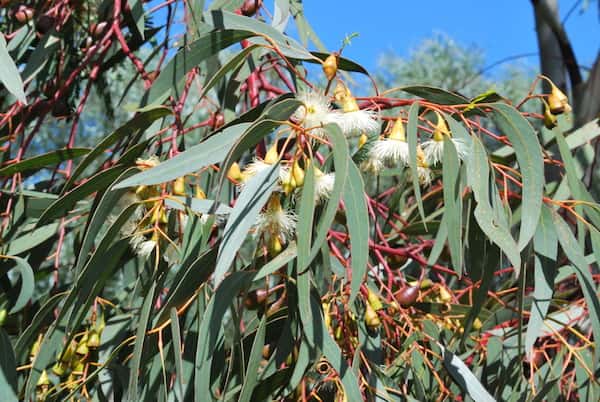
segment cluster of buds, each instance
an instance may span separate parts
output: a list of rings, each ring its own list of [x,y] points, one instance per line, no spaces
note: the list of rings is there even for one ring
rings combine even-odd
[[[543,121],[546,128],[550,129],[554,128],[558,124],[557,115],[571,112],[572,109],[568,101],[568,98],[553,82],[546,78],[546,80],[551,84],[551,92],[547,95],[547,99],[544,102],[544,117]]]

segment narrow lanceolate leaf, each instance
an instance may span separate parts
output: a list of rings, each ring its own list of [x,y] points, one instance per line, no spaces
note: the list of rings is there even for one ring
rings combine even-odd
[[[15,402],[19,400],[17,396],[18,391],[17,372],[17,366],[14,351],[8,334],[0,327],[0,395],[2,395],[2,399],[7,402]]]
[[[202,317],[198,333],[198,338],[195,361],[194,386],[194,393],[196,396],[196,401],[211,400],[215,399],[211,390],[211,368],[213,361],[216,357],[214,351],[217,345],[218,341],[223,335],[223,319],[232,302],[237,296],[240,291],[249,285],[253,277],[253,273],[245,271],[239,271],[233,273],[225,278],[220,285],[211,299]]]
[[[305,177],[298,209],[297,240],[298,267],[300,272],[304,270],[310,263],[309,259],[313,230],[313,226],[315,206],[315,172],[314,167],[311,163],[305,170]]]
[[[535,131],[528,121],[515,108],[503,103],[493,103],[492,107],[494,120],[504,135],[508,137],[514,148],[522,177],[522,209],[518,248],[522,251],[533,237],[535,233],[541,211],[544,183],[544,169],[543,158],[540,145]]]
[[[7,49],[5,39],[3,35],[0,35],[0,81],[8,91],[14,95],[19,101],[26,104],[26,97],[24,91],[24,85],[18,70]]]
[[[344,189],[343,198],[345,206],[347,224],[350,237],[352,275],[351,286],[351,293],[348,302],[351,305],[358,292],[364,276],[367,270],[369,250],[368,242],[369,238],[369,219],[363,181],[358,167],[350,160],[348,163],[348,176]]]
[[[221,162],[225,157],[236,140],[241,135],[251,126],[247,122],[242,124],[231,126],[225,129],[221,132],[192,147],[172,158],[152,168],[139,173],[123,181],[114,187],[116,189],[141,185],[151,185],[158,184],[176,179],[185,175],[199,170],[208,165]]]
[[[525,340],[525,349],[528,356],[531,356],[532,348],[543,327],[543,323],[549,308],[553,293],[554,287],[554,282],[558,266],[557,261],[558,240],[552,217],[552,212],[548,207],[543,206],[537,230],[534,239],[535,260],[534,261],[534,287],[533,298],[531,306],[531,314],[528,323]]]
[[[594,339],[600,339],[600,303],[595,284],[583,251],[568,225],[557,213],[553,213],[553,220],[557,236],[562,249],[572,264],[584,295],[587,305],[590,320],[594,337]],[[600,357],[600,353],[595,353],[594,362],[594,367],[597,367]]]
[[[425,216],[421,194],[420,188],[420,184],[417,171],[417,145],[418,141],[417,137],[418,123],[418,116],[419,106],[418,102],[414,102],[411,106],[408,113],[407,133],[407,137],[409,148],[409,164],[415,197],[420,215],[423,222],[425,222]]]
[[[442,356],[444,365],[454,380],[474,401],[483,402],[496,402],[492,395],[488,392],[478,379],[462,360],[452,353],[439,343],[437,344],[442,351]]]
[[[254,35],[252,32],[237,30],[220,30],[203,34],[195,41],[189,44],[184,45],[162,70],[143,100],[141,106],[162,103],[175,89],[184,78],[189,71],[211,56],[230,46]]]
[[[460,168],[458,156],[453,142],[446,137],[444,141],[443,160],[443,187],[444,209],[445,221],[448,233],[448,240],[453,268],[459,275],[462,275],[462,227],[460,205],[456,200],[460,195],[460,189],[458,189],[459,179],[459,170]]]
[[[123,138],[135,138],[135,136],[140,134],[150,127],[155,120],[167,116],[172,112],[167,107],[158,107],[149,109],[138,114],[126,123],[104,138],[86,155],[75,169],[71,176],[63,187],[62,193],[64,194],[72,185],[75,181],[95,159],[104,154],[107,149]]]
[[[216,287],[222,281],[225,275],[247,235],[250,228],[254,225],[261,210],[268,200],[276,184],[279,177],[279,166],[276,164],[271,167],[260,172],[246,183],[243,190],[237,200],[225,227],[214,274],[214,280]]]
[[[266,326],[266,314],[261,321],[257,330],[249,357],[241,393],[238,402],[246,402],[251,400],[252,392],[258,381],[258,376],[261,360],[262,362],[262,354],[265,340]]]
[[[140,316],[138,322],[138,327],[136,333],[135,344],[130,366],[128,391],[127,394],[127,400],[131,402],[138,401],[138,378],[144,343],[146,336],[146,330],[149,320],[155,296],[156,281],[154,281],[150,287],[146,295],[140,312]]]
[[[490,202],[490,174],[489,163],[485,149],[482,143],[477,137],[473,137],[473,146],[471,156],[466,160],[467,164],[468,180],[473,192],[477,204],[474,212],[475,218],[484,233],[489,237],[491,241],[498,245],[503,252],[508,258],[517,272],[520,270],[521,262],[520,254],[516,243],[512,237],[507,227],[496,221],[494,212]]]
[[[333,161],[335,169],[335,179],[333,189],[324,212],[321,216],[317,225],[316,233],[311,250],[311,252],[306,264],[309,264],[316,256],[325,240],[334,218],[339,204],[346,181],[350,157],[348,151],[348,147],[346,139],[337,125],[333,124],[329,124],[325,126],[328,134],[328,138],[332,143]],[[306,267],[299,267],[300,271]]]
[[[0,258],[5,258],[13,260],[16,264],[15,269],[18,273],[21,280],[21,288],[18,297],[9,313],[14,313],[22,309],[32,297],[35,284],[33,271],[29,263],[22,258],[14,256],[0,256]]]
[[[5,176],[10,176],[16,173],[21,173],[46,167],[79,157],[86,154],[90,151],[88,148],[63,148],[43,154],[35,156],[19,162],[10,164],[0,169],[0,177]]]

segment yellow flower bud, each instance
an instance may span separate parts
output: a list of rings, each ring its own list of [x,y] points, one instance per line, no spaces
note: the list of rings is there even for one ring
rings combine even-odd
[[[173,183],[173,193],[174,195],[183,196],[185,195],[185,181],[184,177],[178,177]]]
[[[8,314],[7,310],[5,309],[0,309],[0,327],[4,324],[4,320],[5,321]]]
[[[282,251],[283,247],[278,237],[279,236],[271,236],[268,247],[269,255],[274,256],[278,255]]]
[[[100,338],[100,334],[96,329],[92,329],[89,334],[89,338],[87,344],[88,347],[93,349],[97,349],[100,345],[101,343]]]
[[[406,139],[404,126],[401,118],[398,118],[394,123],[392,127],[391,131],[389,135],[389,138],[395,140],[406,142]]]
[[[337,57],[335,54],[330,54],[325,60],[322,65],[323,71],[327,79],[330,81],[335,77],[338,68]]]
[[[473,329],[478,330],[480,330],[481,329],[483,325],[480,319],[476,317],[472,325]]]
[[[264,162],[271,165],[276,163],[279,159],[279,156],[276,145],[275,143],[267,152],[264,159]]]
[[[322,305],[324,318],[324,322],[327,329],[330,330],[331,328],[331,317],[329,313],[330,305],[328,302],[323,302]]]
[[[156,223],[166,224],[168,223],[168,219],[165,208],[161,206],[160,206],[156,208],[155,207],[154,212],[151,221],[153,224]]]
[[[79,343],[75,351],[77,355],[85,356],[86,355],[89,353],[89,349],[87,343],[87,338],[82,338],[82,339]]]
[[[352,96],[346,96],[342,101],[342,108],[345,113],[359,111],[360,109],[357,103],[355,98]]]
[[[568,98],[555,84],[551,82],[551,92],[547,99],[551,114],[561,114],[565,112],[569,113],[572,109],[568,102]]]
[[[554,114],[552,114],[549,107],[545,105],[544,112],[544,120],[543,118],[544,125],[547,129],[551,129],[557,126],[558,123],[557,118]]]
[[[452,301],[452,297],[448,290],[445,288],[446,287],[440,286],[438,292],[439,290],[439,298],[442,303],[449,303]]]
[[[381,301],[377,295],[371,289],[367,288],[367,299],[370,306],[376,311],[380,310],[384,307]]]
[[[46,370],[43,370],[38,380],[37,385],[39,387],[43,386],[47,386],[51,384],[47,373]]]
[[[365,322],[368,327],[372,329],[377,329],[381,324],[381,322],[376,312],[373,308],[369,303],[366,304],[365,317]]]
[[[336,101],[341,103],[344,102],[345,98],[350,97],[352,96],[350,91],[346,86],[345,84],[340,81],[338,81],[334,90],[334,98]]]
[[[291,172],[296,184],[296,186],[300,187],[303,185],[304,181],[305,174],[303,169],[299,165],[298,161],[295,161],[292,166],[291,171]]]
[[[446,123],[443,117],[437,112],[435,112],[437,117],[437,121],[435,129],[434,128],[433,139],[436,141],[443,141],[444,134],[445,135],[449,137],[450,137],[450,132]]]
[[[59,362],[61,361],[55,363],[52,369],[52,371],[55,375],[59,377],[63,377],[66,373],[68,369],[67,365],[63,362]]]
[[[359,149],[367,142],[368,138],[368,136],[364,133],[362,133],[359,138],[358,141],[358,147]]]
[[[281,185],[283,190],[286,194],[290,194],[296,187],[297,186],[294,177],[291,172],[290,172],[285,179],[286,180],[283,180]]]
[[[227,176],[228,179],[233,181],[238,182],[242,180],[242,174],[238,163],[234,162],[230,167],[228,171]]]

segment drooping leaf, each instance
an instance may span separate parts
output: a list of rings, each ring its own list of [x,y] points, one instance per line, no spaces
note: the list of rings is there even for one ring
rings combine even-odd
[[[5,176],[10,176],[16,173],[26,172],[53,165],[69,160],[71,160],[86,154],[90,151],[88,148],[63,148],[29,158],[0,168],[0,177]]]
[[[14,62],[7,50],[5,37],[3,35],[0,39],[0,81],[8,91],[14,95],[19,101],[25,104],[27,103],[22,79]]]
[[[23,258],[15,256],[0,256],[2,258],[13,260],[16,264],[14,268],[19,275],[21,284],[19,293],[17,298],[9,312],[10,314],[17,312],[23,308],[32,297],[35,285],[35,281],[33,271],[29,263]]]

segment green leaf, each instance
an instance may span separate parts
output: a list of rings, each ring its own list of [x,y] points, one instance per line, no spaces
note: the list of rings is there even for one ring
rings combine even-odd
[[[462,227],[460,205],[457,201],[457,197],[461,197],[461,189],[459,188],[459,172],[460,168],[458,156],[454,144],[447,136],[444,140],[443,155],[443,192],[445,221],[448,233],[448,240],[453,268],[461,277],[463,267],[462,244]]]
[[[468,180],[473,192],[477,204],[474,212],[476,221],[490,240],[499,246],[511,262],[517,272],[520,270],[521,260],[517,245],[507,228],[497,221],[493,210],[490,203],[490,168],[487,154],[483,145],[477,137],[473,137],[472,155],[467,159]]]
[[[350,237],[351,261],[352,274],[351,287],[351,292],[347,303],[351,306],[358,292],[361,284],[367,271],[368,258],[369,254],[369,218],[366,199],[364,191],[364,184],[358,167],[350,160],[348,163],[348,175],[344,189],[343,198],[345,206],[347,226]]]
[[[0,35],[0,81],[10,93],[12,93],[22,104],[27,104],[26,97],[24,90],[24,85],[16,65],[8,52],[5,39],[3,35]]]
[[[301,45],[293,39],[283,34],[276,29],[269,25],[252,18],[248,18],[231,12],[220,10],[212,10],[204,13],[204,17],[206,22],[218,29],[234,30],[238,30],[246,33],[251,32],[257,37],[249,39],[249,42],[259,44],[265,46],[273,46],[270,42],[263,38],[257,36],[266,36],[275,42],[282,54],[288,57],[305,60],[314,57]]]
[[[35,229],[9,242],[7,253],[11,255],[16,255],[21,254],[39,245],[52,237],[56,234],[59,224],[57,223],[53,223]]]
[[[248,131],[250,124],[246,123],[231,126],[205,140],[170,159],[161,163],[154,167],[143,171],[125,180],[114,187],[116,189],[135,186],[160,184],[197,171],[206,166],[216,163],[222,162],[232,146],[239,137],[244,133]]]
[[[130,365],[129,376],[129,384],[127,394],[127,400],[133,402],[138,402],[138,382],[139,372],[144,343],[146,336],[146,331],[155,298],[155,290],[157,282],[153,281],[146,295],[141,309],[137,328],[133,353]]]
[[[491,105],[494,112],[493,119],[500,129],[508,138],[514,147],[522,178],[522,199],[526,202],[522,203],[521,221],[519,239],[519,250],[523,250],[535,234],[541,210],[544,186],[544,164],[540,145],[535,131],[526,119],[515,108],[503,103],[496,103]]]
[[[553,221],[557,236],[562,249],[570,261],[574,265],[573,269],[581,286],[587,306],[589,314],[589,319],[591,323],[594,339],[600,339],[600,302],[598,298],[596,287],[583,251],[571,231],[568,225],[557,213],[552,213]],[[600,359],[600,353],[595,353],[594,360],[594,372]]]
[[[418,208],[422,221],[426,221],[420,189],[420,184],[417,171],[417,142],[418,118],[419,106],[418,102],[414,102],[411,106],[408,113],[407,133],[407,137],[409,148],[409,164],[415,196]]]
[[[217,289],[210,301],[202,317],[198,334],[198,339],[196,351],[194,382],[194,391],[195,395],[201,395],[206,399],[210,400],[213,396],[211,389],[211,367],[215,356],[214,351],[219,339],[223,333],[223,318],[233,301],[241,290],[249,285],[253,277],[253,273],[242,271],[232,273],[225,278]]]
[[[315,172],[314,167],[311,163],[305,170],[305,175],[301,198],[298,204],[298,220],[296,233],[297,241],[298,270],[301,272],[310,264],[310,253],[312,236],[313,232],[314,214],[316,204],[315,201]]]
[[[211,56],[232,45],[253,36],[253,32],[237,30],[221,30],[207,33],[199,36],[197,40],[184,46],[167,64],[163,69],[142,101],[141,106],[156,104],[162,103],[175,89],[184,78],[189,71]]]
[[[481,402],[495,402],[495,400],[489,392],[485,388],[478,379],[465,364],[462,360],[455,355],[438,342],[436,342],[442,352],[442,356],[444,365],[454,380],[474,401]]]
[[[220,245],[218,257],[214,275],[214,282],[216,287],[223,279],[227,271],[233,262],[238,251],[246,237],[250,228],[255,224],[257,217],[271,195],[279,177],[279,164],[275,165],[258,173],[247,182],[238,198],[226,224],[223,235],[223,239]]]
[[[177,375],[176,376],[177,386],[180,390],[180,394],[183,394],[182,388],[182,384],[186,383],[186,378],[184,377],[182,356],[181,339],[179,323],[179,319],[176,308],[171,308],[170,311],[171,327],[172,337],[172,341],[174,349],[174,355],[176,371]]]
[[[534,249],[536,254],[534,258],[534,291],[532,296],[531,313],[528,323],[525,339],[525,351],[530,358],[533,346],[543,327],[543,323],[549,308],[553,293],[555,279],[558,267],[557,261],[558,241],[557,236],[552,219],[552,212],[547,206],[543,206],[539,224],[534,239]]]
[[[23,82],[30,82],[38,73],[42,71],[44,67],[49,61],[53,60],[53,56],[60,48],[62,42],[60,38],[54,35],[52,31],[49,31],[37,44],[37,45],[31,54],[27,58],[27,63],[22,73]]]
[[[76,206],[77,202],[82,200],[89,195],[104,190],[119,177],[120,177],[124,170],[123,166],[117,166],[101,171],[100,171],[89,179],[62,196],[51,204],[43,213],[39,218],[38,225],[46,223],[54,219],[64,216]]]
[[[470,103],[468,99],[458,94],[435,87],[419,85],[420,86],[408,86],[399,88],[400,90],[420,97],[431,102],[445,105],[466,104]]]
[[[219,215],[229,215],[233,209],[227,205],[218,202],[214,200],[202,199],[190,197],[171,196],[170,198],[165,199],[165,205],[169,208],[185,211],[189,208],[192,212],[204,214],[213,213]]]
[[[16,264],[15,269],[19,274],[21,281],[21,289],[17,298],[17,299],[8,314],[14,313],[22,309],[32,297],[35,284],[34,274],[32,268],[26,260],[22,258],[14,256],[0,256],[0,258],[12,259]]]
[[[96,158],[104,154],[107,149],[118,141],[124,138],[134,138],[143,132],[153,124],[155,120],[167,116],[171,113],[170,109],[161,106],[149,109],[138,114],[99,142],[85,157],[78,165],[69,179],[65,184],[62,191],[63,194],[72,186],[74,182]]]
[[[254,389],[258,381],[258,374],[262,358],[262,354],[265,341],[266,323],[266,315],[265,315],[258,326],[250,354],[243,383],[241,392],[238,401],[241,402],[245,402],[250,401]]]
[[[0,169],[0,177],[5,176],[10,176],[16,173],[19,173],[34,170],[77,158],[88,153],[91,150],[87,148],[63,148],[33,157],[19,162],[8,165]]]
[[[8,334],[0,327],[0,394],[5,402],[9,402],[18,401],[17,392],[18,394],[17,365],[14,352]]]
[[[307,264],[309,264],[318,254],[330,228],[338,208],[338,204],[341,199],[348,173],[348,165],[350,160],[350,156],[348,152],[348,145],[345,137],[339,128],[336,124],[328,124],[324,127],[332,145],[333,161],[335,169],[335,178],[334,185],[325,210],[322,214],[317,225],[315,238]],[[306,267],[299,267],[300,270]]]

